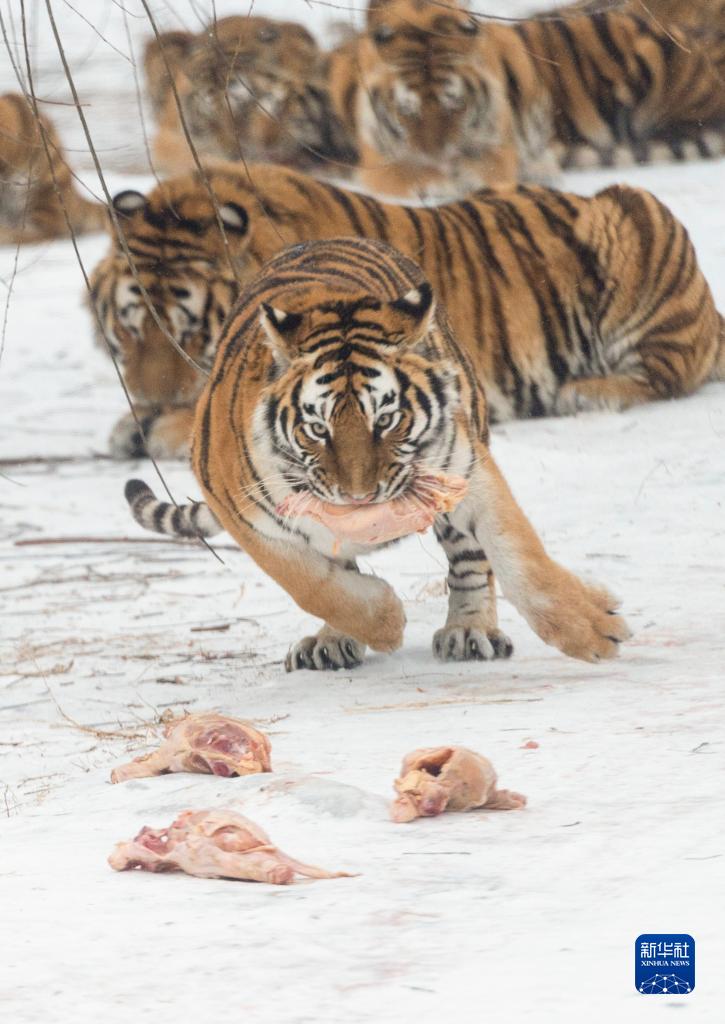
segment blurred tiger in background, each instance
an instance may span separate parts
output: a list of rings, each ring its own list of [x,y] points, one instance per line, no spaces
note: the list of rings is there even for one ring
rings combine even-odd
[[[47,117],[41,115],[50,161],[43,143],[41,129],[30,104],[22,94],[8,93],[0,97],[0,244],[30,243],[70,236],[71,230],[77,234],[103,230],[107,223],[107,210],[104,204],[86,199],[80,192],[67,162],[55,128]]]
[[[725,377],[724,327],[684,226],[655,197],[643,190],[617,185],[589,199],[541,187],[483,190],[469,199],[430,209],[388,205],[283,168],[261,165],[250,170],[229,164],[209,169],[208,176],[226,231],[229,260],[208,191],[198,172],[164,182],[147,195],[127,191],[115,199],[135,266],[134,274],[117,240],[92,274],[92,300],[119,361],[145,428],[148,450],[156,456],[180,456],[186,453],[193,407],[236,292],[235,276],[243,283],[289,243],[347,235],[383,240],[419,262],[438,299],[446,305],[454,329],[486,394],[491,419],[571,414],[581,410],[620,410],[637,403],[688,395],[707,380]],[[140,454],[144,443],[130,415],[113,428],[112,449],[117,455]],[[196,373],[170,343],[166,333],[201,365]],[[151,295],[162,330],[149,312],[139,284]]]
[[[360,155],[359,181],[371,192],[393,196],[449,197],[463,195],[477,187],[529,181],[553,184],[561,167],[626,165],[638,162],[717,156],[725,152],[725,33],[691,33],[619,10],[590,14],[564,10],[510,24],[477,19],[457,0],[370,0],[365,33],[341,46],[329,59],[330,91],[340,117],[353,126]]]
[[[182,116],[198,155],[236,160],[268,161],[305,169],[330,167],[335,174],[345,175],[356,159],[354,146],[332,109],[322,69],[322,56],[312,35],[302,25],[254,16],[231,16],[212,22],[198,37],[174,31],[149,42],[145,54],[147,89],[157,115],[158,129],[152,148],[154,162],[164,172],[176,172],[196,165],[182,126]],[[171,69],[176,95],[168,82]]]
[[[725,152],[725,32],[692,33],[652,18],[614,10],[572,17],[564,10],[565,17],[532,18],[518,23],[512,29],[520,37],[552,99],[556,147],[562,166],[620,166],[634,163],[718,156]]]
[[[725,29],[725,0],[582,0],[555,9],[548,13],[568,15],[578,13],[591,14],[611,10],[653,19],[668,27],[673,26],[687,30],[718,30]]]
[[[421,0],[370,0],[365,32],[341,45],[328,58],[329,89],[338,115],[354,132],[361,162],[357,177],[366,190],[391,197],[452,198],[489,184],[510,184],[522,180],[552,183],[559,170],[549,146],[552,131],[550,100],[518,36],[507,27],[494,23],[483,24],[456,0],[443,4]]]
[[[343,539],[332,549],[330,533],[308,517],[285,518],[277,509],[291,493],[310,494],[334,506],[372,505],[419,496],[420,477],[434,471],[461,478],[469,485],[461,504],[435,518],[435,530],[449,561],[449,609],[446,624],[433,635],[433,650],[441,660],[485,660],[510,657],[513,645],[497,624],[494,572],[507,595],[538,635],[570,656],[593,662],[614,657],[630,631],[615,611],[617,603],[604,589],[587,585],[548,557],[533,528],[517,505],[490,453],[485,395],[473,352],[456,332],[419,266],[386,245],[362,239],[347,238],[297,245],[278,254],[243,291],[222,336],[211,375],[199,401],[194,428],[193,467],[208,504],[176,507],[156,500],[143,482],[129,482],[126,493],[136,517],[147,527],[176,535],[209,536],[223,528],[306,611],[324,620],[320,632],[292,645],[286,668],[332,669],[353,667],[363,660],[366,646],[389,652],[401,645],[406,616],[399,598],[381,577],[360,573],[356,558],[384,545]]]

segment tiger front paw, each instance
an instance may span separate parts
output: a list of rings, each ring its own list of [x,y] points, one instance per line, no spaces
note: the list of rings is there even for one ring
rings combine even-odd
[[[144,435],[147,437],[155,418],[156,413],[139,414],[137,419],[129,412],[119,419],[113,428],[109,436],[109,452],[112,457],[118,459],[143,458],[147,453]]]
[[[112,457],[122,459],[150,456],[156,459],[179,459],[188,457],[190,449],[190,438],[193,413],[190,409],[183,408],[165,412],[152,411],[137,414],[137,419],[129,412],[119,420],[112,430],[109,439],[109,449]]]
[[[316,670],[330,670],[351,669],[363,663],[365,652],[365,646],[354,639],[334,631],[322,629],[317,635],[305,637],[290,648],[285,660],[285,670],[289,672],[301,669]]]
[[[180,408],[159,414],[153,422],[147,435],[147,453],[155,459],[186,459],[190,456],[191,444],[191,431],[193,423],[193,409]]]
[[[529,600],[519,603],[519,609],[537,634],[547,643],[556,647],[570,657],[592,662],[617,657],[620,643],[631,637],[631,632],[624,619],[615,612],[619,603],[605,588],[587,584],[555,563],[550,562],[541,575],[545,581]]]
[[[448,625],[435,632],[433,639],[433,653],[441,661],[460,661],[505,659],[511,656],[514,647],[507,635],[497,628],[488,630],[460,625]]]

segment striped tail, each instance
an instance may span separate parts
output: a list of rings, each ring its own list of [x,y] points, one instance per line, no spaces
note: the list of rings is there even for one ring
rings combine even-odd
[[[223,529],[205,502],[194,502],[180,506],[158,500],[148,485],[141,480],[128,480],[124,492],[134,519],[147,530],[175,537],[190,538],[207,538],[218,534]]]
[[[617,168],[658,163],[674,163],[702,159],[716,159],[725,154],[725,129],[704,129],[693,137],[668,140],[646,140],[620,143],[600,148],[588,143],[553,144],[562,170],[578,169]]]

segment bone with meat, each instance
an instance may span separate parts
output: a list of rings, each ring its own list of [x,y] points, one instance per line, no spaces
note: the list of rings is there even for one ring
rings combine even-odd
[[[468,484],[463,478],[437,473],[426,473],[418,476],[406,494],[391,501],[378,503],[337,505],[322,501],[308,492],[295,493],[284,499],[277,508],[277,513],[284,517],[309,516],[327,527],[337,539],[366,544],[384,543],[417,532],[424,532],[433,522],[438,515],[452,510],[465,496]]]
[[[526,805],[526,797],[516,792],[496,789],[497,776],[490,761],[481,755],[462,747],[440,747],[415,750],[403,759],[400,777],[393,783],[398,794],[392,805],[391,816],[394,822],[408,822],[420,816],[435,816],[446,810],[465,811],[480,807],[499,810],[519,809]]]
[[[226,777],[238,776],[271,771],[271,744],[266,736],[246,722],[214,713],[200,713],[173,720],[165,728],[165,740],[158,749],[112,771],[110,780],[114,783],[173,772],[187,772],[211,774]]]
[[[343,872],[332,872],[296,861],[275,847],[263,829],[238,813],[227,809],[184,811],[167,829],[143,828],[133,840],[117,843],[108,859],[110,866],[117,871],[136,869],[158,872],[180,871],[193,876],[205,878],[224,878],[282,884],[292,884],[295,874],[319,879],[351,876]]]

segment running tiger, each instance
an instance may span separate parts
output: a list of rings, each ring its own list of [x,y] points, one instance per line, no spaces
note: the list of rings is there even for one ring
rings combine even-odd
[[[106,205],[86,199],[79,193],[53,124],[46,116],[41,116],[51,163],[49,164],[42,138],[41,129],[30,104],[21,94],[10,93],[0,96],[0,244],[15,244],[30,243],[66,237],[71,233],[67,221],[75,234],[105,230],[108,218]]]
[[[606,590],[586,585],[547,556],[536,533],[515,502],[490,453],[485,394],[465,344],[455,333],[418,265],[382,243],[349,238],[296,245],[281,252],[245,287],[221,337],[212,372],[198,403],[193,436],[193,466],[207,503],[178,508],[155,500],[144,483],[130,481],[126,495],[139,522],[162,532],[209,536],[223,528],[307,612],[325,621],[321,631],[294,644],[286,668],[349,668],[362,662],[366,646],[385,653],[401,646],[405,617],[402,604],[386,581],[359,571],[355,558],[379,546],[344,542],[335,550],[329,532],[310,518],[283,518],[277,507],[292,493],[308,493],[339,506],[360,501],[384,503],[416,491],[418,476],[439,471],[468,480],[467,494],[453,510],[437,517],[434,530],[448,558],[449,611],[446,623],[433,637],[434,653],[443,660],[486,660],[511,655],[512,643],[498,627],[493,573],[507,596],[539,636],[568,655],[590,661],[611,658],[630,633]]]
[[[165,172],[178,172],[196,166],[182,126],[181,115],[198,155],[235,160],[268,161],[305,169],[329,167],[337,175],[347,173],[356,160],[355,148],[332,109],[322,69],[322,56],[313,37],[301,24],[254,16],[229,16],[212,22],[196,36],[176,31],[162,34],[148,42],[144,56],[147,89],[159,126],[152,148],[153,162]]]
[[[657,199],[643,190],[616,185],[590,199],[534,186],[481,192],[467,200],[432,209],[391,206],[278,167],[255,167],[250,179],[242,167],[227,165],[208,172],[225,229],[230,261],[206,187],[196,173],[164,182],[145,197],[138,192],[122,192],[115,201],[135,264],[135,277],[118,242],[92,273],[92,299],[143,422],[148,451],[155,456],[180,456],[186,452],[193,406],[213,358],[222,324],[242,284],[288,243],[350,235],[383,240],[419,262],[438,299],[446,305],[456,337],[466,349],[478,381],[485,387],[492,420],[572,413],[581,410],[620,410],[637,403],[688,395],[706,381],[725,377],[725,331],[684,226]],[[140,455],[144,445],[132,417],[125,416],[114,430],[110,447],[118,456]],[[158,322],[149,314],[140,285],[153,300]],[[198,372],[184,360],[184,354],[200,366]],[[184,350],[176,352],[164,331]]]
[[[460,196],[477,187],[527,181],[554,184],[560,167],[613,166],[664,160],[719,156],[725,151],[725,32],[691,34],[635,14],[615,11],[582,15],[566,10],[508,25],[474,17],[459,0],[442,5],[432,0],[370,0],[366,31],[334,52],[329,59],[330,91],[339,116],[352,126],[360,154],[359,180],[369,191],[392,196]]]

